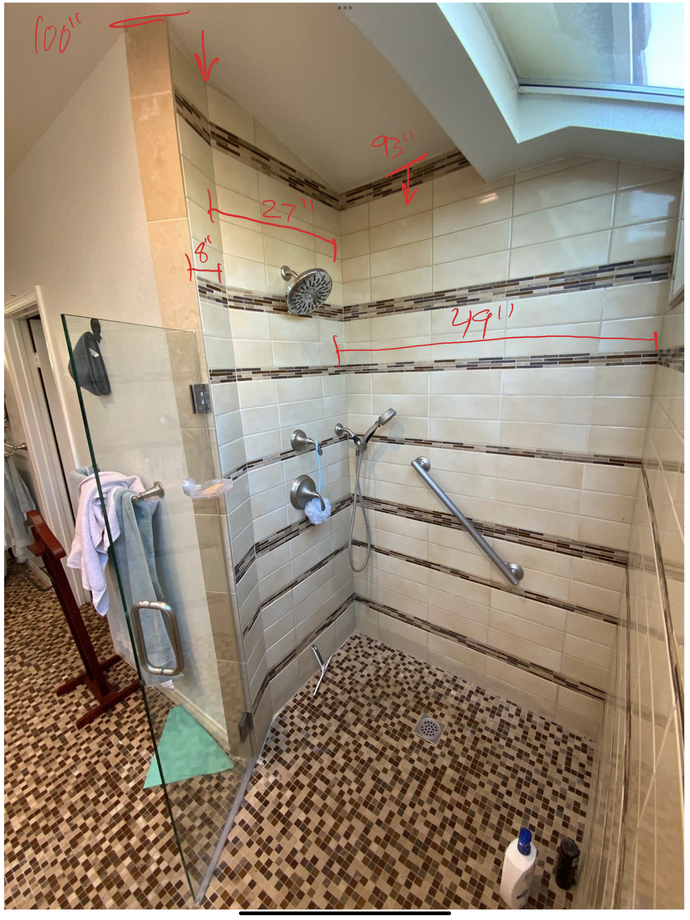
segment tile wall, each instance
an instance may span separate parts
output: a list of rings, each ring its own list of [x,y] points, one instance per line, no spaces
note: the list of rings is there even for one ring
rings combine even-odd
[[[317,669],[309,644],[315,640],[324,658],[332,654],[354,629],[353,580],[344,548],[347,543],[349,483],[346,445],[329,443],[323,453],[323,490],[337,513],[319,527],[306,526],[306,516],[288,503],[291,480],[305,472],[318,479],[315,451],[296,456],[290,447],[291,432],[298,427],[319,441],[334,441],[333,427],[348,416],[345,378],[317,377],[306,379],[291,371],[285,378],[211,383],[220,472],[234,479],[234,487],[226,496],[234,573],[233,598],[243,638],[247,682],[259,747],[273,715]],[[208,214],[208,188],[220,210],[262,220],[263,198],[297,205],[302,216],[290,223],[338,241],[340,213],[313,199],[313,213],[309,196],[213,147],[178,114],[179,139],[193,249],[210,236],[208,265],[223,265],[223,281],[234,289],[279,294],[283,312],[228,309],[226,292],[219,293],[217,276],[204,275],[214,281],[199,299],[208,368],[285,367],[334,361],[333,340],[342,323],[325,317],[293,317],[286,313],[280,267],[285,263],[298,272],[315,265],[326,267],[335,281],[331,302],[341,305],[340,262],[333,262],[333,247],[303,233],[287,233],[251,222]],[[312,171],[230,98],[203,83],[184,53],[171,43],[170,51],[176,90],[208,119],[310,177]],[[199,269],[207,266],[199,253],[194,263]]]
[[[683,669],[684,635],[683,612],[684,547],[683,528],[683,302],[675,303],[663,318],[660,339],[663,362],[656,369],[643,457],[643,472],[638,485],[631,532],[629,575],[629,630],[619,636],[616,672],[609,696],[601,742],[599,778],[593,813],[591,856],[586,865],[582,905],[610,908],[638,908],[675,909],[683,907]]]
[[[251,697],[261,726],[315,669],[307,641],[328,621],[327,651],[356,625],[357,629],[592,736],[599,731],[617,628],[625,619],[625,565],[657,358],[654,337],[667,304],[681,175],[631,164],[571,158],[486,184],[459,154],[418,177],[410,205],[392,187],[337,193],[231,99],[200,80],[184,53],[171,46],[187,207],[195,246],[210,236],[209,266],[223,265],[222,284],[209,273],[198,282],[222,473],[235,479],[230,524],[237,605],[243,625]],[[370,499],[374,551],[367,571],[353,579],[345,554],[354,470],[348,446],[331,440],[338,419],[361,432],[389,405],[398,415],[372,442],[363,469],[364,494]],[[344,505],[327,524],[308,528],[286,498],[296,473],[315,473],[314,453],[293,457],[288,440],[294,427],[324,440],[324,488],[330,500]],[[507,560],[521,563],[527,573],[518,590],[511,589],[454,523],[409,465],[419,454],[430,457],[433,476]],[[285,262],[298,271],[317,265],[329,271],[335,283],[328,308],[309,318],[287,316],[279,267]],[[260,221],[268,200],[296,207],[291,224],[336,240],[337,249],[307,235],[208,212],[210,191],[213,208]],[[314,212],[301,204],[311,182]]]
[[[355,594],[379,606],[357,602],[357,628],[592,736],[600,723],[617,623],[624,618],[625,563],[655,369],[653,336],[668,301],[668,282],[651,263],[672,253],[680,187],[679,175],[623,163],[577,160],[559,162],[485,185],[470,166],[420,187],[408,207],[400,195],[341,212],[345,317],[343,348],[372,349],[341,354],[344,366],[381,362],[373,373],[347,373],[349,426],[358,431],[389,405],[398,410],[364,463],[365,494],[388,505],[372,515],[375,552],[367,571],[355,579]],[[519,590],[512,590],[464,533],[430,521],[424,512],[444,510],[409,464],[420,454],[431,459],[431,475],[465,513],[483,526],[490,543],[505,560],[521,563],[526,573]],[[437,305],[451,289],[459,306],[420,309],[411,295],[434,291]],[[474,321],[463,338],[469,311],[489,310],[486,338],[515,337],[504,341],[482,341],[482,327]],[[611,282],[612,267],[633,260],[649,260],[617,284]],[[640,342],[516,337],[554,335],[652,339]],[[492,283],[517,279],[499,289],[509,296],[493,298]],[[405,624],[381,610],[381,604],[407,615]],[[368,301],[366,311],[350,305]]]

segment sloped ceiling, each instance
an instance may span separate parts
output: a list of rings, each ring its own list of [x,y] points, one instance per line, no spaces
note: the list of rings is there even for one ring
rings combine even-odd
[[[234,98],[339,192],[382,177],[390,162],[382,151],[370,145],[381,134],[401,138],[404,132],[414,135],[395,162],[404,163],[426,152],[431,157],[452,149],[453,143],[389,63],[333,3],[264,3],[208,4],[193,4],[189,16],[175,18],[174,27],[190,51],[200,53],[200,36],[204,28],[207,62],[219,56],[210,80]],[[394,24],[398,4],[390,5],[390,20]]]
[[[201,30],[205,32],[206,59],[220,58],[212,70],[211,82],[232,96],[339,192],[381,177],[392,161],[370,143],[381,134],[397,137],[413,135],[396,163],[406,162],[425,152],[431,157],[453,148],[453,143],[389,63],[333,3],[297,3],[85,4],[78,7],[82,25],[75,27],[65,54],[34,52],[36,17],[61,28],[77,10],[72,4],[5,4],[5,174],[10,176],[115,41],[123,35],[122,30],[109,28],[109,22],[153,12],[190,12],[174,19],[174,27],[191,53],[201,52]],[[395,5],[391,5],[391,22],[395,21]]]

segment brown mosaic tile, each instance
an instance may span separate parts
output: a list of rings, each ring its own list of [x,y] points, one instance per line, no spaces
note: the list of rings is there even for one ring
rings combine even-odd
[[[628,561],[627,551],[516,527],[494,523],[479,521],[473,518],[468,518],[478,532],[485,537],[530,546],[547,551],[598,561],[625,567]],[[437,510],[428,510],[380,499],[364,496],[368,508],[380,512],[436,525],[451,529],[464,530],[463,525],[450,513]]]
[[[208,120],[180,91],[175,89],[175,102],[178,115],[208,144],[256,170],[286,182],[291,187],[337,211],[386,197],[399,191],[401,175],[378,179],[361,186],[339,193],[329,186],[314,179]],[[460,150],[454,150],[423,161],[410,168],[409,187],[413,188],[470,165]]]
[[[483,655],[505,662],[519,669],[569,689],[603,701],[605,696],[604,690],[573,679],[545,667],[494,648],[484,643],[471,639],[452,630],[415,617],[388,606],[359,595],[355,595],[355,600],[377,611],[385,614],[405,623],[452,640]],[[524,596],[530,596],[526,591]]]
[[[53,591],[40,594],[13,568],[5,582],[6,832],[7,907],[111,908],[178,908],[190,905],[190,895],[162,788],[142,789],[153,751],[142,699],[139,692],[79,731],[75,719],[94,703],[83,686],[58,698],[53,688],[84,669]],[[167,784],[167,793],[189,876],[196,892],[204,877],[243,778],[243,765],[236,760],[235,770]],[[81,611],[97,652],[105,657],[113,653],[107,618],[99,617],[88,604]],[[153,724],[159,733],[174,702],[160,692],[146,693]],[[107,672],[119,686],[132,680],[132,669],[123,661]]]
[[[564,835],[582,842],[592,779],[593,743],[565,731],[556,724],[356,633],[335,656],[317,698],[313,698],[313,678],[277,716],[207,895],[211,907],[232,909],[357,910],[463,909],[500,907],[498,890],[503,850],[524,822],[532,829],[539,856],[528,908],[568,908],[573,894],[556,888],[553,876],[557,844]],[[424,712],[447,726],[437,746],[430,745],[412,732]]]
[[[217,368],[208,370],[211,383],[272,379],[280,379],[313,376],[338,376],[350,374],[370,374],[436,372],[464,369],[476,371],[488,369],[505,369],[598,366],[632,366],[657,364],[657,352],[652,351],[598,354],[584,353],[466,359],[448,359],[433,361],[351,364],[338,367],[334,365],[249,368]]]
[[[558,840],[566,834],[582,842],[592,774],[592,744],[549,721],[357,634],[335,656],[318,698],[312,698],[313,680],[294,697],[275,721],[203,906],[209,908],[404,908],[497,907],[501,852],[523,822],[531,826],[540,855],[529,907],[569,908],[573,896],[556,889],[552,874]],[[190,904],[161,790],[140,788],[151,754],[142,705],[134,696],[80,732],[73,725],[89,698],[82,689],[57,699],[51,688],[79,668],[76,652],[52,593],[41,595],[14,572],[6,582],[6,908],[183,909]],[[426,711],[447,725],[439,744],[433,748],[411,732],[421,713]],[[205,832],[204,802],[217,811],[218,800],[206,784],[183,791],[196,808],[195,823]],[[87,623],[101,654],[111,647],[106,621],[92,613]]]

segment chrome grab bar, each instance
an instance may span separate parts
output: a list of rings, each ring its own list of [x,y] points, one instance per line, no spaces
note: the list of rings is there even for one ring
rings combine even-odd
[[[141,601],[134,604],[131,610],[131,623],[142,666],[149,673],[157,676],[172,677],[182,673],[184,666],[184,662],[179,632],[176,617],[172,608],[164,602]],[[149,609],[159,611],[167,620],[166,630],[172,646],[176,664],[171,668],[164,668],[153,665],[148,657],[141,621],[141,609]]]
[[[524,575],[524,571],[520,565],[515,563],[505,563],[478,532],[471,523],[449,498],[429,474],[431,466],[430,461],[423,457],[419,457],[410,463],[414,469],[450,511],[460,522],[471,537],[513,586],[517,586]]]

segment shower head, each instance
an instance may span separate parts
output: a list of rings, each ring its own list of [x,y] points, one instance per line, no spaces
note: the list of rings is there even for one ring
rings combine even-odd
[[[281,267],[281,277],[286,281],[294,279],[288,287],[286,297],[288,308],[290,313],[301,315],[309,315],[325,303],[332,289],[332,280],[329,274],[324,270],[316,268],[307,270],[298,274],[285,265]]]
[[[362,439],[365,447],[367,445],[370,439],[378,428],[386,424],[396,415],[396,410],[390,408],[381,414],[377,420],[364,435]]]
[[[381,426],[387,424],[396,414],[396,410],[389,408],[379,417],[378,421],[378,425]]]

